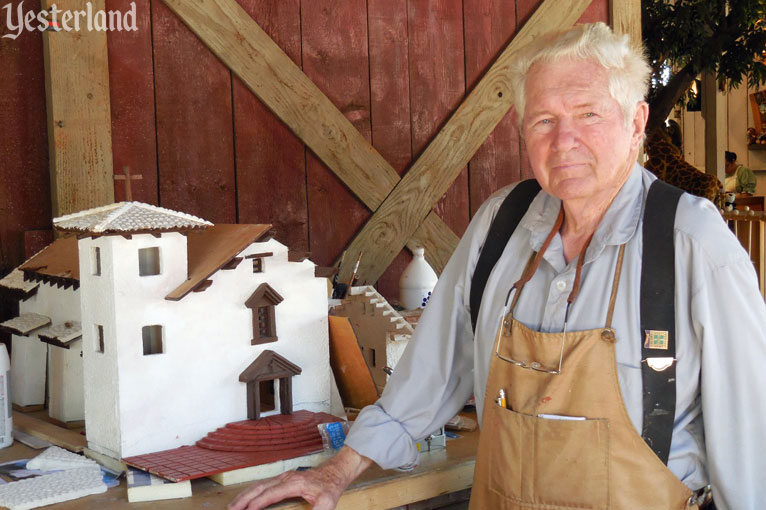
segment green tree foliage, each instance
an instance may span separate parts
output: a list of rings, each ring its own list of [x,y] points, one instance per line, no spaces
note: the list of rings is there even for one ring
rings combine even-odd
[[[644,42],[653,70],[652,88],[649,95],[650,115],[648,129],[653,129],[661,125],[676,103],[682,100],[694,79],[703,71],[715,74],[720,88],[730,88],[740,86],[744,79],[753,89],[766,81],[766,65],[762,62],[766,49],[766,0],[642,0],[642,29]],[[666,85],[662,84],[661,75],[668,66],[673,70]]]

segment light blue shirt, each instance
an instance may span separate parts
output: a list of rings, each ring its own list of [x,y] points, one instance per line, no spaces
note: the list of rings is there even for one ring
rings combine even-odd
[[[669,463],[670,470],[692,490],[711,483],[718,509],[756,509],[763,505],[758,495],[766,483],[766,386],[766,311],[752,262],[710,201],[686,194],[679,200],[674,235],[676,261],[677,403]],[[489,277],[473,340],[469,304],[470,283],[480,249],[497,209],[513,185],[496,192],[476,214],[441,277],[411,341],[379,401],[360,412],[345,444],[387,469],[412,464],[419,458],[414,443],[435,430],[460,410],[470,394],[475,393],[480,422],[493,343],[508,290],[519,277],[532,251],[538,251],[557,218],[561,200],[542,192],[534,199]],[[586,253],[580,293],[571,307],[568,331],[604,327],[618,247],[627,242],[613,322],[617,337],[616,352],[620,386],[628,413],[638,432],[642,425],[641,331],[639,309],[643,205],[654,175],[637,165],[599,224]],[[563,328],[566,301],[575,277],[576,259],[566,264],[561,238],[556,234],[537,271],[521,295],[514,316],[529,327],[546,332],[560,332]]]

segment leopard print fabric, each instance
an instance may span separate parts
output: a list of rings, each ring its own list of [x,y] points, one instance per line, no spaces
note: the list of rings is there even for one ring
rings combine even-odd
[[[646,139],[645,148],[648,159],[644,165],[649,170],[653,172],[658,178],[691,194],[709,199],[720,207],[723,195],[721,182],[714,176],[700,171],[683,159],[680,149],[673,144],[664,129],[658,128],[649,133]]]

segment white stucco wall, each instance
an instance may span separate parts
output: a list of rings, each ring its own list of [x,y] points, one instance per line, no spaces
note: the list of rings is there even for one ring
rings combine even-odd
[[[49,348],[48,344],[41,342],[35,332],[26,337],[12,336],[11,385],[12,402],[21,406],[44,404],[46,377],[46,359]],[[68,419],[61,421],[77,421],[83,419],[83,410],[82,359],[79,355],[80,351],[79,342],[69,348],[75,356],[66,362],[68,369],[59,362],[61,353],[57,353],[48,368],[51,379],[49,383],[49,414],[58,420],[65,415]],[[35,295],[19,303],[20,314],[35,313],[49,317],[53,327],[68,321],[80,321],[79,290],[60,288],[41,282]],[[69,408],[66,415],[58,414],[58,409]],[[71,374],[64,377],[62,370],[72,370]],[[57,347],[49,347],[58,351],[66,351]]]
[[[328,341],[326,280],[314,278],[314,265],[307,261],[300,263],[287,263],[287,248],[275,241],[250,245],[240,256],[271,251],[274,255],[265,260],[265,273],[252,273],[252,261],[245,259],[235,270],[220,270],[212,276],[213,285],[203,292],[189,294],[180,301],[168,301],[163,298],[186,279],[185,238],[177,234],[163,234],[162,239],[146,236],[133,236],[132,240],[110,237],[81,241],[81,267],[83,288],[93,283],[94,289],[83,293],[83,322],[86,359],[86,427],[90,447],[108,455],[125,457],[192,444],[212,430],[229,422],[247,419],[246,385],[238,381],[239,374],[266,349],[275,351],[303,369],[302,374],[293,379],[293,408],[329,412],[331,392]],[[278,342],[253,346],[252,312],[243,304],[265,280],[285,299],[275,308]],[[138,277],[137,248],[161,246],[162,275]],[[143,355],[142,326],[162,325],[164,350],[163,354]],[[84,271],[89,266],[83,255],[96,242],[101,246],[102,276],[97,279]],[[106,335],[105,353],[95,353],[94,323],[103,323]]]
[[[137,390],[129,388],[121,378],[124,372],[129,375],[131,370],[144,370],[131,362],[134,351],[142,352],[141,327],[168,303],[163,297],[187,278],[186,237],[177,233],[167,233],[158,238],[151,235],[135,235],[128,239],[118,236],[108,236],[94,239],[86,238],[79,241],[83,319],[83,336],[86,432],[89,446],[96,451],[115,457],[122,456],[122,434],[126,431],[120,406],[123,398],[130,400]],[[160,275],[139,277],[138,249],[149,247],[160,247]],[[101,247],[101,276],[91,275],[92,247]],[[149,371],[141,378],[142,398],[158,385]],[[104,327],[104,353],[97,352],[97,324]],[[143,403],[146,409],[154,404],[150,398]]]
[[[64,423],[69,422],[80,421],[84,419],[83,360],[81,356],[83,340],[79,339],[69,343],[69,349],[49,345],[48,352],[48,391],[49,395],[48,412],[49,416]]]
[[[47,344],[40,342],[36,335],[24,336],[12,335],[11,371],[10,376],[10,388],[12,403],[21,406],[43,405],[45,397],[46,369],[46,362]]]
[[[202,293],[191,293],[178,302],[151,299],[131,302],[130,310],[144,309],[142,313],[120,319],[121,331],[134,331],[134,338],[124,338],[125,352],[120,361],[121,455],[129,456],[191,444],[228,422],[247,419],[246,385],[238,380],[239,375],[266,349],[275,351],[303,369],[303,373],[293,379],[293,408],[330,412],[330,376],[327,329],[326,282],[313,277],[314,265],[309,262],[287,263],[287,248],[274,241],[251,246],[241,254],[273,252],[274,256],[265,260],[265,273],[252,273],[252,261],[245,259],[236,269],[219,271],[212,277],[213,285]],[[275,308],[278,342],[253,346],[252,312],[243,304],[263,281],[268,282],[285,300]],[[164,354],[143,356],[140,338],[141,326],[159,323],[163,326],[165,349]]]

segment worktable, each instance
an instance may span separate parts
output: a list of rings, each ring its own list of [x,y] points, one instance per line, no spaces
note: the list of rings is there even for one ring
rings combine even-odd
[[[400,472],[393,470],[382,470],[376,466],[371,467],[344,493],[337,507],[340,510],[383,510],[462,490],[471,487],[475,461],[475,454],[478,443],[478,431],[472,432],[460,432],[461,438],[449,440],[446,449],[437,450],[422,455],[421,465],[410,472]],[[224,487],[206,478],[192,481],[192,498],[138,503],[128,503],[124,477],[122,477],[120,486],[108,489],[106,493],[78,499],[47,507],[53,510],[139,510],[145,509],[160,510],[178,510],[221,509],[231,502],[237,494],[246,488],[248,484],[240,484]],[[33,457],[44,450],[34,450],[16,441],[11,447],[0,450],[0,462]],[[269,507],[281,510],[310,509],[309,505],[301,500],[294,500]]]

